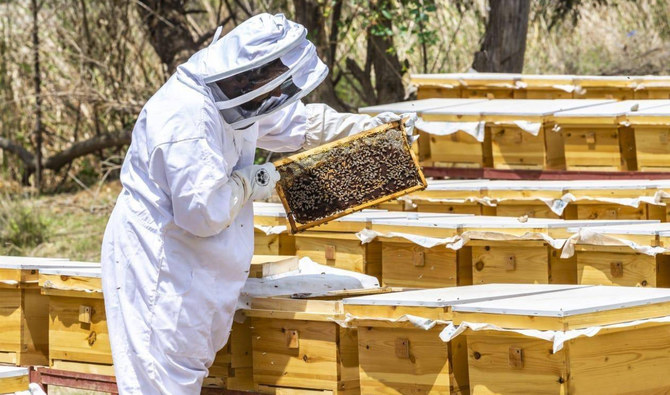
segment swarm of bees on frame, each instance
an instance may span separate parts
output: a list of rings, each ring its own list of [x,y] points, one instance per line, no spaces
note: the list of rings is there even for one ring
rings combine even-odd
[[[279,183],[292,214],[297,222],[306,223],[325,218],[351,208],[422,184],[422,179],[410,153],[403,131],[395,129],[390,129],[366,135],[330,149],[286,164],[277,168],[281,175]]]

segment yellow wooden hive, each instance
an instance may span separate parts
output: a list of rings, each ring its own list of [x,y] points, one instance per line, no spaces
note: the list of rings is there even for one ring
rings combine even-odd
[[[460,304],[453,307],[453,323],[468,328],[488,325],[489,330],[466,330],[470,394],[536,393],[540,394],[591,394],[664,393],[670,386],[670,325],[667,320],[670,306],[670,289],[656,289],[589,286],[548,293]],[[659,322],[653,321],[663,317]]]
[[[494,181],[486,180],[430,180],[426,190],[410,194],[402,198],[405,203],[405,211],[463,213],[517,217],[567,219],[630,219],[666,221],[668,185],[664,180],[640,180],[573,180],[559,181],[503,180]]]
[[[565,169],[562,134],[553,132],[552,115],[559,111],[605,103],[601,100],[575,100],[571,99],[539,100],[527,100],[491,100],[481,103],[426,111],[423,115],[424,121],[452,123],[452,129],[470,130],[471,138],[481,146],[480,150],[469,151],[482,154],[482,166],[500,169]],[[431,145],[431,157],[435,157],[436,153]],[[440,136],[441,140],[450,136]],[[450,145],[448,141],[444,141],[446,146]],[[483,123],[486,127],[482,134]]]
[[[23,365],[44,365],[48,363],[48,305],[46,297],[42,296],[38,284],[39,271],[46,268],[63,265],[76,266],[81,264],[63,259],[54,259],[23,257],[0,257],[0,316],[0,363]]]
[[[619,226],[593,227],[588,229],[570,229],[577,234],[570,242],[575,254],[577,266],[577,280],[579,284],[616,285],[621,286],[656,287],[670,287],[670,256],[663,252],[661,246],[668,245],[664,236],[670,229],[667,223],[661,224],[646,224]]]
[[[264,393],[306,393],[359,394],[357,339],[357,329],[344,326],[344,314],[341,299],[345,297],[364,294],[391,292],[390,288],[333,292],[328,295],[316,296],[305,299],[294,299],[287,297],[275,297],[257,298],[252,301],[251,309],[245,311],[245,315],[251,319],[253,356],[253,379],[258,391]]]
[[[628,109],[622,121],[631,136],[629,144],[629,149],[633,150],[635,158],[636,170],[643,171],[670,171],[670,142],[670,105],[667,100],[658,100],[659,103],[665,103],[665,105],[644,108],[632,109]]]
[[[632,224],[638,221],[567,221],[551,219],[523,219],[503,217],[466,216],[462,217],[436,216],[416,219],[389,219],[373,220],[366,235],[366,240],[380,240],[382,245],[382,281],[384,285],[422,288],[505,282],[514,283],[577,284],[576,258],[572,256],[566,259],[561,258],[561,248],[565,240],[577,232],[577,227]],[[649,220],[648,225],[657,223]]]
[[[295,240],[288,232],[287,228],[288,224],[285,211],[282,205],[278,203],[268,203],[254,202],[254,254],[263,255],[295,255]]]
[[[570,286],[538,285],[483,285],[427,290],[411,291],[343,299],[344,309],[352,323],[358,328],[358,356],[360,376],[360,393],[365,394],[430,393],[449,394],[468,394],[468,370],[465,338],[457,338],[447,344],[440,339],[440,333],[452,318],[452,308],[456,305],[470,301],[485,300],[563,289]]]
[[[28,368],[5,366],[0,366],[0,394],[14,394],[15,392],[28,391],[29,387],[29,373]]]

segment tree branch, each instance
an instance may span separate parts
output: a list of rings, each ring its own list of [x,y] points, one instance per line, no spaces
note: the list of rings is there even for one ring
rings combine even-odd
[[[124,131],[117,133],[107,133],[101,134],[87,140],[76,142],[66,149],[48,158],[44,163],[44,168],[56,171],[76,158],[107,148],[128,145],[131,141],[131,131]]]
[[[6,138],[0,137],[0,148],[17,156],[30,169],[34,170],[34,155],[22,146],[19,144]]]

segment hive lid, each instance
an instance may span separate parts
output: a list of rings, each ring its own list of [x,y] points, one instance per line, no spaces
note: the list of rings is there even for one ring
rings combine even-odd
[[[46,268],[65,267],[93,267],[100,266],[100,263],[88,262],[80,262],[70,261],[66,259],[60,259],[25,257],[10,257],[2,256],[0,259],[0,268],[8,269],[31,270],[41,270]]]
[[[613,234],[646,235],[662,235],[664,232],[670,234],[670,223],[663,223],[656,221],[648,220],[650,221],[625,221],[623,224],[614,222],[602,226],[599,224],[593,224],[593,226],[589,226],[589,224],[576,224],[568,228],[569,231],[577,232],[580,229],[588,226],[590,231],[603,234]]]
[[[401,226],[413,227],[442,228],[478,227],[520,228],[532,228],[542,226],[551,223],[559,223],[563,221],[556,219],[532,218],[528,218],[526,222],[521,222],[517,217],[479,216],[454,217],[445,215],[441,216],[435,215],[430,217],[416,218],[409,217],[402,219],[373,219],[371,222],[374,229],[374,225]]]
[[[506,298],[479,301],[456,305],[452,308],[454,312],[486,313],[490,314],[536,316],[549,317],[565,317],[659,303],[670,302],[670,289],[633,287],[601,286],[592,286],[588,287],[575,287],[562,290],[552,293],[539,293]],[[622,314],[621,321],[626,321],[625,315]]]
[[[8,378],[15,377],[26,376],[30,373],[29,372],[28,368],[23,367],[7,366],[0,366],[0,378]]]
[[[654,109],[658,107],[670,105],[670,100],[624,100],[624,101],[604,103],[593,106],[561,111],[554,114],[554,118],[587,117],[615,117],[651,109]],[[637,107],[637,111],[633,109]]]
[[[652,107],[637,111],[630,111],[626,113],[626,117],[629,119],[635,120],[636,117],[670,117],[670,104],[663,104],[665,105]],[[664,102],[668,102],[668,100],[660,100]]]
[[[521,77],[521,74],[515,73],[437,73],[435,74],[413,74],[409,77],[413,83],[420,83],[424,81],[443,81],[447,82],[465,80],[463,81],[497,80],[503,82],[513,83],[513,82]]]
[[[470,116],[474,115],[487,116],[517,116],[521,119],[525,117],[529,117],[548,116],[560,111],[597,105],[609,102],[615,102],[611,100],[587,99],[555,99],[551,100],[539,99],[495,99],[483,102],[467,105],[429,110],[423,113],[427,115],[459,115]]]
[[[254,202],[253,203],[254,216],[263,216],[282,217],[286,217],[286,214],[282,204],[278,203]]]
[[[101,267],[55,267],[51,268],[44,268],[40,269],[40,275],[58,275],[71,276],[84,277],[101,278]]]
[[[420,115],[423,111],[440,108],[456,106],[475,103],[485,101],[485,99],[433,98],[427,99],[384,104],[359,108],[359,113],[368,114],[376,114],[384,112],[403,113],[414,112]]]
[[[563,290],[587,286],[571,285],[509,284],[487,284],[479,285],[409,291],[373,295],[343,299],[343,304],[348,305],[406,306],[419,307],[446,307],[478,301],[487,301],[501,298],[540,293],[551,293]]]

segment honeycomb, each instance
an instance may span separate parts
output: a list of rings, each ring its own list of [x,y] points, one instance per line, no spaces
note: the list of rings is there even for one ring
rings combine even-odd
[[[318,151],[308,156],[285,164],[277,168],[281,176],[278,184],[283,191],[289,210],[296,221],[303,224],[323,219],[368,202],[423,184],[422,177],[411,155],[403,131],[396,129],[388,129],[366,134],[325,151]]]

